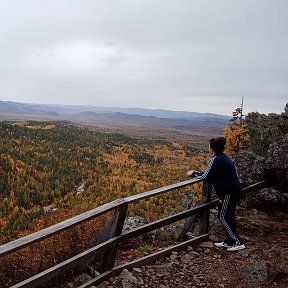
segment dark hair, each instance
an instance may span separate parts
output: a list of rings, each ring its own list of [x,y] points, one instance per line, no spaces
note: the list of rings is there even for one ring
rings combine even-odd
[[[217,153],[222,153],[225,149],[226,140],[225,137],[215,137],[210,140],[210,148],[216,152]]]

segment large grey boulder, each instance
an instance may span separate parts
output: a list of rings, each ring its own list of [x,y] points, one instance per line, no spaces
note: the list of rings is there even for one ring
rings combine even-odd
[[[245,267],[245,268],[242,275],[244,285],[247,287],[247,286],[251,287],[255,287],[255,285],[267,284],[268,282],[268,262],[263,260],[260,261],[255,263],[249,266]]]
[[[247,194],[246,198],[242,202],[243,206],[254,208],[267,212],[281,211],[288,212],[288,138],[288,133],[278,141],[270,145],[266,159],[250,151],[243,150],[236,154],[234,159],[237,169],[238,175],[243,186],[245,187],[265,179],[270,179],[275,183],[272,188],[267,188],[252,192]]]
[[[245,206],[248,207],[255,208],[262,211],[270,212],[274,212],[279,211],[288,212],[288,193],[283,193],[273,188],[265,188],[253,192],[248,194],[244,202]]]
[[[268,152],[267,158],[265,162],[265,171],[268,176],[272,176],[276,179],[278,183],[276,187],[277,187],[277,189],[284,193],[288,193],[288,138],[288,134],[286,134],[284,138],[270,145]]]
[[[237,171],[238,176],[243,186],[248,186],[262,180],[264,177],[265,162],[265,158],[260,156],[256,154],[251,151],[245,150],[241,150],[243,151],[239,151],[234,157],[234,160],[236,165]]]
[[[288,169],[288,134],[286,134],[284,138],[270,145],[268,152],[267,158],[265,162],[266,162],[266,168],[273,169]]]

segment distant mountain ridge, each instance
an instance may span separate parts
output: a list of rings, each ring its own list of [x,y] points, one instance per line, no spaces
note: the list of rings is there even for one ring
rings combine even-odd
[[[83,105],[72,105],[50,104],[43,104],[23,103],[7,101],[0,101],[0,112],[4,109],[14,109],[21,110],[55,112],[61,114],[75,114],[88,111],[92,112],[105,113],[118,112],[126,114],[133,114],[143,116],[154,116],[158,118],[193,118],[197,117],[214,118],[228,120],[231,118],[225,115],[210,113],[194,112],[180,111],[176,111],[161,109],[132,108],[108,107],[97,106]]]
[[[40,121],[69,121],[76,124],[87,125],[102,128],[123,130],[132,129],[136,130],[140,128],[151,129],[162,131],[167,130],[177,132],[200,135],[215,134],[222,134],[223,127],[228,124],[230,117],[228,116],[210,113],[191,112],[181,111],[173,111],[161,109],[129,108],[92,106],[84,105],[68,105],[22,103],[7,101],[0,101],[0,120],[23,121],[29,120]]]

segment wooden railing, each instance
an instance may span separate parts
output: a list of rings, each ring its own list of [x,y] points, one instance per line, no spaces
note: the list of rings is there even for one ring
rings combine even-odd
[[[195,245],[209,238],[209,217],[210,209],[217,205],[218,199],[211,200],[211,185],[204,181],[202,190],[203,196],[199,206],[187,210],[144,225],[123,233],[123,227],[129,204],[136,202],[140,200],[166,193],[173,190],[185,187],[189,185],[195,184],[202,181],[195,179],[185,181],[181,182],[142,193],[125,198],[116,200],[54,225],[24,237],[0,246],[0,258],[38,242],[90,220],[110,211],[114,212],[112,218],[103,228],[100,232],[97,238],[97,245],[46,270],[32,277],[12,286],[13,288],[24,287],[36,287],[60,275],[64,272],[71,270],[77,267],[83,267],[83,263],[87,263],[100,254],[104,254],[101,266],[100,271],[94,271],[96,276],[89,281],[79,287],[80,288],[88,287],[101,282],[110,277],[119,274],[124,268],[138,267],[170,254],[173,251],[179,251],[190,245]],[[181,220],[188,218],[183,230],[178,239],[182,240],[184,235],[189,229],[197,214],[200,222],[199,236],[181,242],[175,245],[141,258],[119,266],[114,267],[114,264],[119,244],[130,239]],[[243,189],[247,192],[268,186],[268,181],[264,180]]]

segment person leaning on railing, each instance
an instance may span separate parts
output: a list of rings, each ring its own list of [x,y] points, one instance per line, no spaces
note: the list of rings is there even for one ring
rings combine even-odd
[[[205,172],[201,172],[193,170],[187,172],[187,176],[194,177],[200,180],[206,179],[211,181],[219,197],[218,218],[222,224],[226,231],[226,239],[222,242],[214,243],[215,246],[228,249],[226,251],[235,251],[245,249],[243,242],[236,232],[236,219],[235,212],[237,203],[241,197],[241,185],[238,179],[234,163],[227,155],[223,153],[225,149],[226,139],[223,137],[217,137],[210,140],[210,149],[213,156],[208,165]]]

